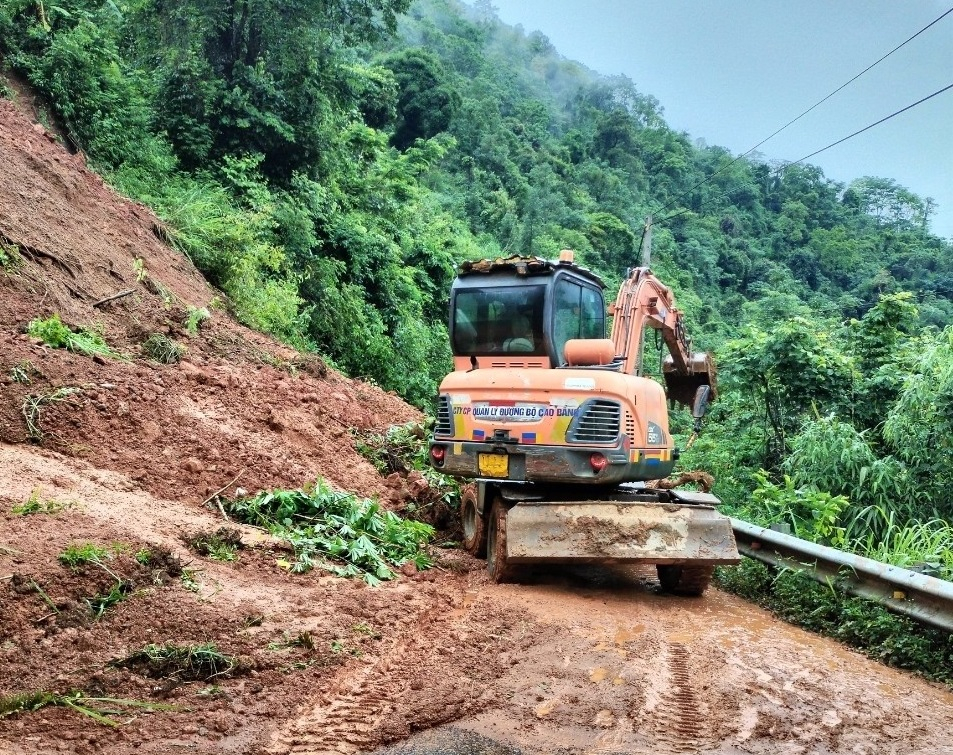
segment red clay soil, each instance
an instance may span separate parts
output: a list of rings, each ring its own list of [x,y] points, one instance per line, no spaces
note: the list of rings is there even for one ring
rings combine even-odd
[[[303,486],[321,476],[333,485],[398,507],[425,485],[419,478],[384,477],[355,450],[355,434],[421,419],[421,414],[395,396],[327,369],[317,357],[301,355],[241,326],[219,308],[192,338],[183,328],[189,307],[207,307],[218,296],[189,261],[162,241],[161,225],[148,209],[116,196],[95,174],[7,100],[0,100],[0,244],[20,264],[0,272],[0,620],[0,697],[42,690],[173,704],[175,712],[129,715],[133,723],[110,729],[62,706],[0,719],[0,752],[165,752],[181,741],[197,752],[261,752],[273,728],[305,701],[325,693],[341,669],[378,669],[385,658],[396,689],[420,690],[379,710],[378,724],[364,742],[370,746],[461,714],[493,675],[495,664],[477,661],[482,651],[502,642],[515,618],[487,609],[459,611],[466,574],[476,564],[453,553],[442,557],[443,570],[402,575],[399,583],[379,589],[319,574],[292,576],[275,563],[289,555],[248,527],[238,561],[226,565],[200,558],[185,547],[182,538],[223,525],[219,513],[200,504],[228,484],[248,490]],[[208,680],[158,671],[128,659],[147,645],[210,643],[235,660],[234,668]],[[29,321],[56,313],[71,327],[96,328],[125,359],[94,359],[45,346],[24,333]],[[497,638],[450,659],[430,647],[436,635],[449,643],[472,622],[485,623]],[[164,366],[145,357],[141,344],[154,332],[177,339],[188,348],[183,362]],[[56,559],[66,547],[88,542],[110,548],[107,562],[71,569]],[[33,495],[71,505],[62,513],[21,516],[10,511]],[[124,599],[95,618],[97,599],[119,584]],[[170,554],[142,566],[135,554]],[[439,679],[421,681],[440,660]],[[100,304],[108,296],[131,290],[131,294]]]
[[[355,452],[352,431],[371,430],[420,419],[420,414],[395,396],[327,370],[316,356],[303,356],[235,323],[226,313],[216,309],[194,338],[184,328],[188,307],[208,307],[217,294],[186,258],[160,241],[161,226],[148,209],[118,197],[85,167],[82,157],[65,152],[40,125],[34,126],[6,100],[0,100],[0,242],[23,263],[17,271],[0,272],[0,382],[0,442],[23,443],[29,439],[22,409],[27,396],[44,396],[62,388],[77,389],[66,401],[43,404],[39,424],[45,447],[88,460],[98,467],[123,472],[152,493],[200,500],[237,477],[246,490],[299,485],[320,476],[342,487],[399,500],[401,492],[388,489],[372,465]],[[69,326],[99,329],[111,347],[128,356],[129,361],[92,359],[44,346],[23,333],[29,320],[57,313]],[[188,348],[183,362],[167,367],[142,355],[142,343],[155,332],[173,338]],[[32,378],[28,384],[15,382],[10,369],[22,364]],[[134,293],[95,307],[99,300],[130,289]]]

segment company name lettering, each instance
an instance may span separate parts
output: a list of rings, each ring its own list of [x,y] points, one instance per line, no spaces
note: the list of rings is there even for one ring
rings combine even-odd
[[[530,419],[548,417],[574,417],[578,412],[578,408],[560,407],[526,407],[504,406],[480,406],[474,407],[457,405],[452,408],[455,415],[472,416],[479,419],[512,418],[526,418]]]

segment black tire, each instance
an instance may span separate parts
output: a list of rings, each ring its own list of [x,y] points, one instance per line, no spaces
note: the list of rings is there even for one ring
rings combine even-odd
[[[486,519],[477,512],[477,492],[474,485],[468,485],[462,490],[460,510],[462,530],[463,534],[462,543],[465,550],[472,555],[481,558],[485,558],[487,554],[487,528]]]
[[[487,560],[487,568],[490,576],[494,582],[501,583],[513,581],[514,567],[507,562],[506,551],[506,517],[507,511],[501,500],[497,498],[493,503],[488,523]]]
[[[710,583],[715,567],[708,565],[682,565],[660,564],[656,567],[659,580],[664,591],[683,596],[697,597],[703,595]]]

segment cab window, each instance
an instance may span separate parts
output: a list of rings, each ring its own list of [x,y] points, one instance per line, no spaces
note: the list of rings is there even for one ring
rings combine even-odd
[[[543,335],[543,308],[545,287],[541,285],[471,288],[458,290],[454,296],[451,324],[453,349],[454,355],[475,355],[499,353],[510,353],[526,355],[538,355],[546,353]]]
[[[564,347],[567,340],[574,339],[602,339],[605,333],[605,308],[602,293],[597,289],[581,285],[573,280],[561,279],[555,284],[553,323],[554,345],[559,363],[564,363]]]

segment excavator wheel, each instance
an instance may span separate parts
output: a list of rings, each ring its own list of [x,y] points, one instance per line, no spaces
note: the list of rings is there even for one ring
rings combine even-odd
[[[477,512],[477,494],[475,486],[471,484],[463,488],[461,499],[460,511],[463,535],[462,543],[465,550],[472,555],[481,558],[485,558],[487,554],[487,530],[486,519]]]
[[[489,574],[494,582],[500,583],[513,581],[514,566],[507,563],[506,552],[506,525],[507,511],[501,499],[496,498],[493,503],[488,524],[487,551],[487,566]]]
[[[710,565],[657,564],[656,568],[659,580],[664,591],[678,595],[694,597],[701,596],[707,588],[713,575],[714,567]]]

